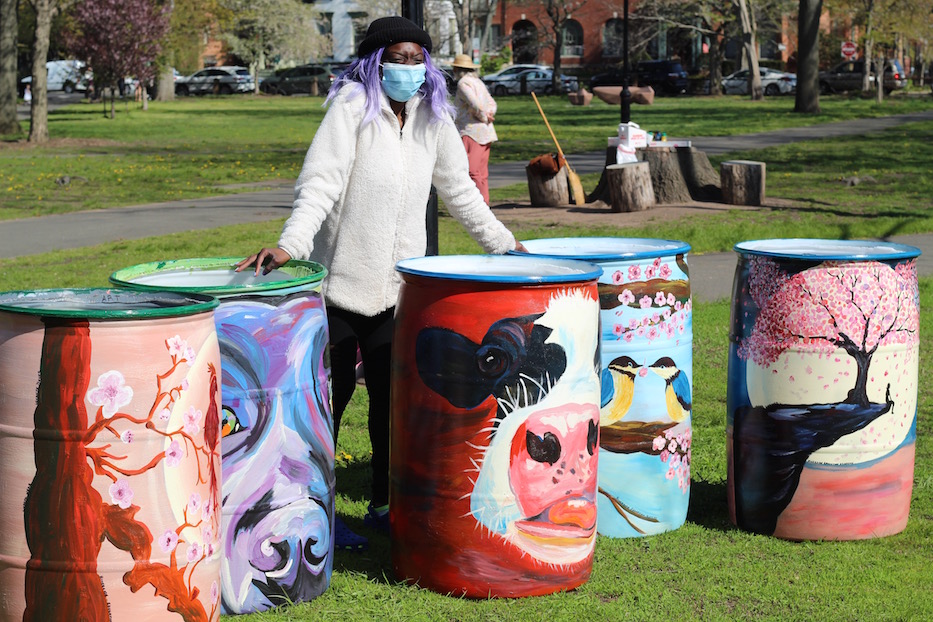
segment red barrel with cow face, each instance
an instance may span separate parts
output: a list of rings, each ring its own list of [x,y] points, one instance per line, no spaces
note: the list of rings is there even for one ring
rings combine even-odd
[[[392,374],[390,516],[393,564],[397,577],[435,591],[477,598],[531,596],[574,588],[589,579],[595,542],[600,386],[598,266],[582,261],[512,256],[444,256],[404,260],[397,267],[403,281],[397,308]]]

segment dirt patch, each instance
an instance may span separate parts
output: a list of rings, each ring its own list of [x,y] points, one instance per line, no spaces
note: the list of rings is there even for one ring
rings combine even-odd
[[[792,202],[784,199],[768,198],[762,207],[739,206],[708,202],[693,202],[675,205],[658,205],[644,211],[623,213],[612,212],[609,205],[602,201],[598,201],[581,206],[534,207],[527,203],[511,202],[490,206],[497,218],[507,225],[547,225],[551,224],[574,225],[600,225],[624,227],[639,227],[655,223],[662,223],[694,216],[724,213],[733,210],[742,210],[777,209],[791,206]]]
[[[119,146],[125,144],[118,141],[104,139],[88,138],[53,138],[46,142],[42,143],[31,143],[24,139],[16,141],[0,141],[0,150],[13,149],[24,150],[38,148],[73,148],[81,149],[86,148]]]

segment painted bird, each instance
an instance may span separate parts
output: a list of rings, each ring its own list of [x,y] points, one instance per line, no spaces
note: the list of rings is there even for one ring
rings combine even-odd
[[[666,381],[665,398],[669,417],[674,421],[679,422],[683,421],[690,415],[692,408],[691,389],[689,381],[684,373],[676,367],[675,362],[669,357],[663,357],[651,364],[650,369]]]
[[[610,362],[607,368],[610,377],[603,387],[604,397],[604,403],[600,410],[600,426],[608,426],[624,418],[632,404],[634,391],[634,382],[640,366],[634,360],[627,356],[620,356]]]

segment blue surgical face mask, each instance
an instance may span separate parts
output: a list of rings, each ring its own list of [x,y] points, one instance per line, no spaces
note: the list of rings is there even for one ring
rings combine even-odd
[[[425,82],[426,68],[424,64],[407,65],[386,62],[382,64],[382,87],[388,97],[396,102],[406,102],[413,97]]]

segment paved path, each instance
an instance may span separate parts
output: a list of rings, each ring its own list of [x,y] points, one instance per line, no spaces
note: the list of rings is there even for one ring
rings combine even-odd
[[[185,231],[209,229],[228,224],[258,222],[287,216],[293,200],[293,185],[285,182],[253,192],[194,200],[187,200],[7,221],[0,224],[0,259],[48,252],[53,250],[82,247],[124,239],[133,239]],[[701,137],[691,139],[696,148],[715,154],[761,148],[803,140],[874,132],[908,122],[933,120],[933,110],[923,112],[873,119],[866,119],[729,137]],[[690,256],[691,280],[695,297],[701,300],[713,300],[730,297],[736,260],[734,254],[730,252]],[[526,182],[524,161],[490,166],[490,186],[495,187]],[[933,234],[892,237],[888,240],[920,247],[924,254],[919,263],[921,274],[933,274]],[[579,173],[599,172],[605,163],[604,151],[568,155],[572,167]]]

